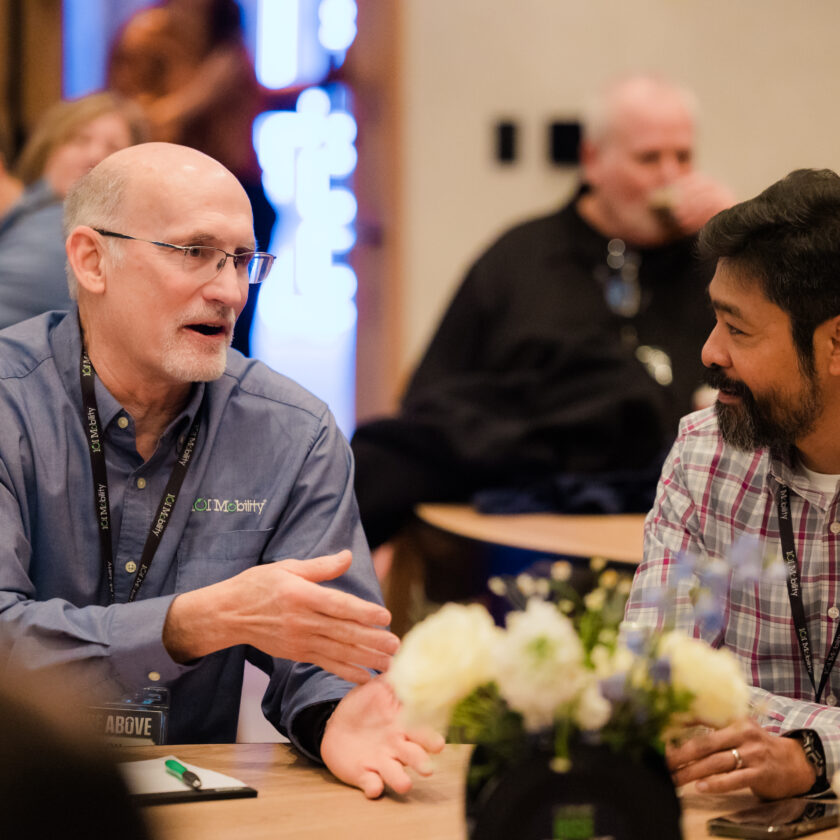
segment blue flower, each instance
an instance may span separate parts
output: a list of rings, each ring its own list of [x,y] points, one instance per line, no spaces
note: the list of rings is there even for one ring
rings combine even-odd
[[[656,683],[669,683],[671,679],[671,665],[670,660],[665,657],[660,657],[651,663],[649,672],[652,680]]]
[[[616,704],[627,698],[627,673],[616,673],[600,681],[599,684],[602,696],[612,704]]]

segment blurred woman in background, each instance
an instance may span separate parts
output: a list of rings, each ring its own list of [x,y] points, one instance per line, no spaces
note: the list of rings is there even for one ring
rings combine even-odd
[[[63,198],[74,183],[108,155],[118,150],[147,139],[147,125],[140,109],[132,103],[109,93],[101,93],[75,100],[58,102],[44,114],[25,145],[15,167],[15,173],[26,187],[19,199],[0,220],[0,329],[52,309],[67,309],[70,305],[65,270],[64,238],[61,225]]]

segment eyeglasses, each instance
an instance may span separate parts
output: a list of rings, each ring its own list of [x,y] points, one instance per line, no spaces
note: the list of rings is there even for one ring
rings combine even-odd
[[[183,271],[204,282],[210,281],[221,273],[228,259],[231,258],[238,278],[243,279],[247,276],[248,284],[255,285],[264,281],[268,275],[275,259],[275,255],[257,251],[246,251],[238,253],[230,253],[216,247],[204,245],[189,245],[183,246],[141,238],[98,228],[93,228],[99,235],[144,242],[157,246],[183,252]]]

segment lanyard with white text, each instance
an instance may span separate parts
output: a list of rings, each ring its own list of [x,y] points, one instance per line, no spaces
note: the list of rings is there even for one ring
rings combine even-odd
[[[840,625],[836,630],[832,644],[825,662],[819,686],[815,682],[812,651],[802,599],[800,574],[794,541],[789,499],[789,487],[780,485],[777,501],[780,536],[784,561],[787,572],[788,592],[792,615],[803,661],[806,667],[815,695],[815,702],[819,703],[840,649]]]
[[[110,602],[115,604],[114,564],[111,534],[111,518],[103,437],[100,428],[94,384],[94,369],[84,348],[80,364],[80,377],[84,411],[84,419],[94,480],[94,500],[99,529],[101,561],[107,578]],[[128,598],[129,603],[135,599],[144,580],[170,518],[192,457],[200,426],[200,408],[187,436],[184,446],[174,466],[162,498],[159,504],[143,548],[140,564]]]

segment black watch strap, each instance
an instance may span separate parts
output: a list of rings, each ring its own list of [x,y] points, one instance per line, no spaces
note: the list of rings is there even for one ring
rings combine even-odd
[[[821,739],[818,733],[812,729],[799,729],[784,733],[784,737],[794,738],[799,742],[808,761],[814,769],[816,774],[816,782],[805,795],[815,795],[825,792],[830,785],[827,775],[825,754]]]

